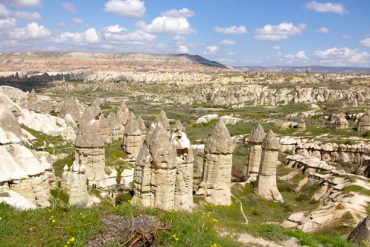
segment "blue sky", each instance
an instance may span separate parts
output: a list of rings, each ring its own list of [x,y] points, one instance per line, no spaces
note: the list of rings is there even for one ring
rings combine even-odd
[[[230,65],[317,65],[370,67],[370,1],[366,0],[315,1],[305,0],[185,0],[81,0],[77,1],[49,0],[0,0],[0,51],[46,50],[51,51],[79,50],[116,52],[184,53],[195,54]]]

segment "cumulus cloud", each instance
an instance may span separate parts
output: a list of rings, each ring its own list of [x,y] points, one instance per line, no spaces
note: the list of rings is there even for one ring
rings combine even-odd
[[[220,44],[225,45],[235,45],[236,43],[236,41],[232,40],[224,40],[220,41]]]
[[[41,0],[12,0],[13,3],[18,6],[23,7],[29,7],[40,6],[41,4]]]
[[[62,2],[62,6],[65,11],[72,13],[76,12],[76,9],[75,5],[69,2],[64,2],[63,4]]]
[[[193,16],[194,14],[194,12],[186,8],[181,8],[183,9],[173,9],[163,12],[162,12],[161,16],[178,17],[183,17],[187,18]]]
[[[360,41],[359,43],[364,46],[369,47],[370,47],[370,37],[366,38]]]
[[[11,15],[11,11],[10,10],[6,8],[6,6],[0,3],[0,17],[6,17],[10,15]]]
[[[269,25],[271,24],[266,25],[262,28],[260,28],[256,29],[256,35],[253,37],[258,40],[274,40],[272,41],[280,40],[284,40],[289,38],[292,36],[300,35],[305,29],[306,28],[306,24],[300,24],[296,26],[292,23],[288,22],[284,22],[277,25]]]
[[[35,22],[30,22],[32,23],[28,23],[25,27],[17,28],[16,28],[10,32],[10,38],[15,39],[21,40],[28,39],[42,39],[47,38],[51,36],[51,31],[42,25],[39,25],[39,24]]]
[[[295,54],[296,59],[297,58],[300,59],[307,60],[308,58],[305,53],[305,51],[301,50],[299,51]]]
[[[341,65],[342,64],[346,64],[350,63],[357,64],[369,64],[369,57],[370,57],[369,53],[365,52],[361,52],[356,49],[351,49],[347,47],[346,47],[341,48],[333,47],[326,50],[318,50],[314,52],[315,56],[323,62],[326,63],[337,64]]]
[[[15,16],[18,18],[26,20],[37,20],[41,19],[41,15],[37,12],[20,11],[16,11],[18,12],[15,12]]]
[[[326,27],[320,27],[320,28],[315,30],[315,32],[322,33],[329,33],[330,32],[328,28]]]
[[[164,16],[160,16],[150,21],[152,22],[146,25],[141,23],[142,28],[146,31],[152,33],[161,33],[182,34],[189,34],[193,32],[191,25],[185,17],[178,17]]]
[[[225,34],[237,35],[247,33],[247,30],[245,26],[238,26],[232,25],[234,26],[226,27],[220,27],[216,26],[214,29],[215,32],[217,32]]]
[[[7,30],[15,27],[16,25],[16,19],[14,18],[7,18],[3,19],[0,19],[0,30]]]
[[[217,52],[219,49],[219,47],[215,45],[209,45],[211,46],[207,46],[206,49],[206,54],[211,54]]]
[[[65,32],[61,33],[56,37],[55,42],[60,43],[71,43],[79,45],[77,44],[91,43],[95,43],[99,42],[99,37],[97,33],[95,28],[92,28],[88,29],[84,32],[80,33],[74,32],[76,33],[69,32]]]
[[[142,30],[137,30],[130,32],[126,29],[123,27],[118,26],[120,25],[112,25],[114,26],[109,26],[104,28],[102,35],[103,39],[109,42],[115,41],[116,42],[129,42],[132,44],[137,44],[151,42],[155,41],[156,37],[155,35],[148,33],[147,33]]]
[[[83,19],[79,18],[73,18],[72,22],[73,22],[74,25],[80,25],[85,21]]]
[[[189,47],[186,45],[179,45],[178,48],[178,52],[183,53],[189,53]]]
[[[132,18],[137,18],[142,17],[144,16],[146,12],[146,8],[143,0],[109,0],[105,5],[105,11],[113,13],[122,16]]]
[[[339,14],[344,14],[348,13],[348,10],[342,5],[338,3],[330,3],[332,2],[320,3],[315,1],[311,1],[311,2],[306,3],[306,8],[310,9],[314,11],[322,13],[327,12],[329,12]]]

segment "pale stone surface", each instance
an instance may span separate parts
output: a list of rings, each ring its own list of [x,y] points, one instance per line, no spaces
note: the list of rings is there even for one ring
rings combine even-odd
[[[274,133],[270,130],[271,131],[267,134],[262,143],[262,155],[260,168],[259,173],[257,180],[257,184],[256,191],[257,194],[265,199],[283,202],[283,199],[277,187],[276,178],[276,171],[278,162],[279,142]]]
[[[356,244],[361,245],[366,245],[366,243],[370,243],[370,220],[369,216],[368,216],[359,223],[356,227],[350,234],[348,237],[348,240]]]
[[[72,205],[80,207],[87,207],[92,205],[87,189],[87,178],[85,174],[85,170],[83,166],[81,166],[75,161],[72,166],[71,169],[72,170],[69,174],[69,182],[68,186],[69,196],[69,204]]]
[[[171,128],[169,121],[166,114],[164,110],[161,110],[160,114],[156,117],[156,121],[154,122],[158,123],[160,122],[165,130],[169,133]]]
[[[228,131],[228,130],[222,120],[219,121],[207,140],[205,148],[205,162],[202,182],[196,194],[202,194],[206,195],[206,200],[213,204],[226,206],[231,204],[231,182],[232,162],[233,142]]]
[[[135,161],[139,153],[141,147],[143,143],[143,136],[138,122],[137,119],[133,113],[131,113],[127,121],[127,122],[123,136],[123,148],[126,153],[127,153],[130,160]]]
[[[348,120],[346,119],[344,114],[340,114],[336,119],[334,125],[335,125],[335,129],[347,129],[349,126]]]
[[[176,185],[175,186],[175,205],[176,209],[185,210],[191,210],[193,207],[193,165],[194,159],[190,141],[188,138],[180,121],[177,121],[172,132],[172,141],[176,147],[177,157]]]
[[[358,132],[362,134],[366,133],[366,132],[370,131],[370,111],[368,111],[363,114],[363,115],[359,120],[357,126]]]
[[[122,138],[125,128],[127,121],[130,115],[129,109],[127,107],[125,103],[126,102],[122,102],[118,109],[117,110],[117,120],[119,128],[119,132]]]
[[[254,127],[249,138],[248,137],[248,142],[246,156],[246,161],[245,174],[244,172],[245,178],[249,181],[256,181],[258,176],[261,159],[262,151],[262,147],[261,145],[263,140],[265,136],[265,132],[259,122]]]
[[[306,128],[306,124],[305,120],[303,116],[301,116],[298,122],[297,129],[300,131],[304,131]]]

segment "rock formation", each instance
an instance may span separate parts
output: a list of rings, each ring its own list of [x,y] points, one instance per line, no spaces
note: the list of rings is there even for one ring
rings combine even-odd
[[[334,123],[335,129],[347,129],[349,126],[348,120],[346,119],[344,114],[340,114],[336,119]]]
[[[206,195],[206,200],[211,203],[217,205],[222,205],[226,206],[231,204],[231,179],[232,165],[233,141],[226,126],[221,119],[219,121],[206,141],[205,152],[205,162],[202,182],[198,191],[197,194],[202,194]]]
[[[77,127],[78,122],[79,122],[83,112],[82,106],[80,104],[75,98],[70,97],[66,97],[64,100],[60,110],[59,111],[58,117],[65,119],[67,121],[68,119],[72,119],[75,124],[73,125]]]
[[[193,165],[194,159],[192,150],[190,142],[188,138],[180,121],[177,121],[174,127],[172,134],[172,141],[175,145],[177,153],[177,169],[176,174],[175,197],[175,208],[182,210],[191,210],[193,206]]]
[[[276,176],[276,171],[278,163],[279,142],[274,133],[270,130],[271,131],[267,134],[262,143],[262,155],[260,168],[258,176],[257,181],[256,193],[260,196],[268,200],[271,200],[283,202],[283,199],[277,187]]]
[[[75,153],[74,157],[76,162],[81,165],[85,167],[86,171],[86,175],[88,180],[89,185],[95,187],[105,187],[105,154],[104,141],[99,131],[99,125],[97,121],[92,120],[88,121],[84,122],[81,122],[75,143]]]
[[[21,209],[29,209],[37,207],[46,207],[50,205],[49,201],[50,197],[50,188],[54,185],[55,179],[52,166],[44,157],[37,158],[29,149],[22,144],[22,140],[26,141],[26,138],[23,136],[22,131],[13,114],[3,100],[0,100],[0,202],[4,202]]]
[[[121,132],[122,126],[121,128],[121,124],[117,121],[117,117],[115,113],[111,112],[110,112],[107,117],[107,120],[110,131],[110,135],[111,135],[110,139],[113,141],[115,141],[121,139],[123,135],[123,132]]]
[[[122,139],[123,135],[125,128],[127,122],[130,115],[129,109],[127,107],[125,103],[126,102],[122,102],[118,109],[117,110],[117,121],[119,125],[119,131]]]
[[[136,164],[134,174],[134,190],[135,194],[133,200],[135,204],[137,204],[149,207],[154,207],[166,210],[170,210],[175,209],[175,197],[176,175],[176,167],[177,163],[176,154],[176,149],[169,136],[161,124],[157,124],[155,128],[151,127],[148,132],[145,142],[140,151]]]
[[[102,114],[101,113],[99,120],[99,128],[100,134],[102,137],[104,141],[104,142],[108,144],[112,142],[112,138],[113,134],[112,133],[112,129],[107,118]]]
[[[164,110],[161,110],[160,114],[156,117],[156,123],[161,123],[164,129],[169,133],[170,133],[171,127],[171,126],[167,117],[166,112],[165,114]]]
[[[123,136],[123,147],[124,151],[128,154],[128,158],[134,162],[135,162],[143,143],[142,131],[141,130],[138,122],[137,119],[133,113],[131,113],[127,121]]]
[[[369,216],[368,216],[359,223],[356,227],[350,234],[348,237],[348,240],[360,246],[365,245],[365,246],[370,243],[370,220]]]
[[[301,116],[298,122],[297,129],[299,131],[304,131],[306,129],[306,125],[305,120],[303,116]]]
[[[359,120],[358,122],[357,129],[359,133],[364,134],[370,131],[370,111],[368,111],[363,114],[363,115]]]
[[[91,203],[87,189],[87,178],[85,174],[85,169],[81,166],[75,161],[72,166],[71,169],[72,170],[69,174],[68,184],[69,198],[69,204],[72,205],[82,207],[87,207],[91,205]]]
[[[259,171],[261,160],[262,151],[262,147],[261,145],[263,140],[265,136],[265,133],[263,128],[258,122],[254,127],[248,139],[247,151],[246,156],[246,161],[245,174],[244,172],[245,178],[249,181],[256,181]]]

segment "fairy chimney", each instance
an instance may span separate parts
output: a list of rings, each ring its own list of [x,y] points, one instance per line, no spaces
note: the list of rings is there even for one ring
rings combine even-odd
[[[249,181],[253,182],[257,180],[257,177],[259,172],[260,162],[261,164],[262,147],[261,145],[263,140],[265,136],[265,132],[263,128],[260,124],[261,123],[257,123],[252,130],[252,131],[249,138],[248,137],[248,142],[246,156],[245,178]]]
[[[112,112],[110,112],[107,117],[107,120],[110,131],[110,135],[111,135],[110,139],[113,141],[115,141],[121,139],[123,135],[123,133],[121,133],[121,128],[119,123],[118,123],[116,114]]]
[[[128,108],[125,103],[126,102],[122,102],[120,106],[118,107],[117,112],[117,121],[119,125],[120,129],[121,137],[122,138],[125,128],[127,122],[130,115],[129,109]]]
[[[366,112],[365,112],[362,117],[358,120],[358,124],[357,127],[358,131],[360,134],[364,134],[370,131],[370,110]]]
[[[77,136],[75,143],[75,152],[74,157],[76,162],[81,165],[85,167],[88,184],[93,187],[100,187],[104,186],[105,174],[105,152],[104,141],[99,131],[99,125],[98,121],[90,120],[92,121],[81,123],[78,131]]]
[[[164,110],[162,109],[160,113],[156,118],[156,123],[159,123],[160,122],[165,130],[168,132],[166,133],[170,133],[171,127],[171,126],[168,119],[166,114]]]
[[[188,138],[180,121],[177,121],[173,130],[172,135],[172,141],[175,146],[177,154],[177,169],[176,173],[175,196],[175,205],[176,209],[190,211],[193,207],[193,166],[194,158],[190,142]]]
[[[222,120],[220,119],[210,135],[209,136],[206,142],[205,149],[205,162],[202,182],[198,191],[197,194],[205,194],[207,201],[213,204],[226,206],[231,204],[231,191],[230,193],[231,185],[232,161],[233,145],[233,141],[226,126]]]
[[[85,174],[85,170],[83,166],[81,166],[75,161],[72,166],[72,171],[68,174],[70,175],[69,180],[68,190],[69,192],[69,204],[75,206],[81,207],[85,207],[90,206],[90,200],[87,188],[87,178]]]
[[[126,153],[127,153],[130,160],[135,161],[139,153],[141,147],[143,143],[142,131],[141,130],[138,122],[137,119],[133,113],[131,113],[127,121],[123,136],[123,148]]]
[[[349,127],[349,123],[347,119],[346,119],[344,114],[343,113],[339,115],[336,119],[334,125],[335,125],[335,129],[347,129]]]
[[[276,173],[278,161],[279,142],[274,133],[270,130],[271,131],[267,134],[262,143],[262,154],[261,163],[257,180],[257,184],[256,193],[264,199],[278,201],[283,202],[283,199],[277,187],[276,177]]]

